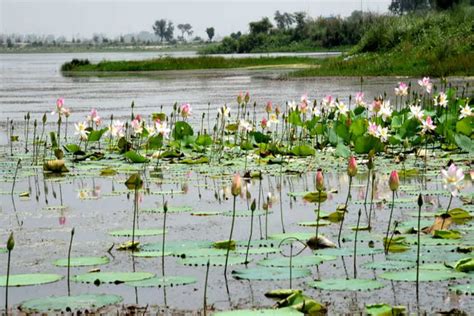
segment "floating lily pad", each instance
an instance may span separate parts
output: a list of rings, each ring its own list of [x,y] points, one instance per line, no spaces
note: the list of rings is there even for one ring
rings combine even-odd
[[[202,217],[209,216],[216,216],[221,214],[223,212],[217,211],[203,211],[201,212],[193,212],[189,215],[196,216],[204,216]]]
[[[227,311],[217,312],[212,315],[215,316],[300,316],[303,314],[293,308],[282,308],[280,309],[271,309],[249,310],[239,310]]]
[[[314,227],[318,226],[318,222],[316,221],[307,221],[305,222],[298,222],[299,227],[300,226],[307,227]],[[320,220],[319,222],[319,226],[326,226],[331,224],[331,222],[323,220]]]
[[[37,273],[33,274],[14,274],[9,276],[9,287],[37,285],[51,283],[61,280],[63,276],[56,274],[50,274]],[[6,275],[2,275],[0,278],[0,286],[5,287],[6,285]]]
[[[53,296],[25,301],[18,307],[23,311],[29,313],[37,312],[62,311],[72,311],[72,312],[85,309],[98,309],[102,307],[119,303],[122,301],[122,297],[117,295],[99,294],[81,294],[83,295],[69,296]]]
[[[155,277],[139,281],[129,282],[124,283],[129,286],[138,287],[162,287],[167,286],[172,287],[184,285],[192,284],[197,282],[196,278],[192,277],[182,276],[168,276],[164,277]]]
[[[416,264],[414,262],[406,261],[394,261],[388,260],[386,261],[368,262],[362,265],[362,267],[366,269],[381,270],[385,271],[388,270],[397,270],[413,268]]]
[[[179,213],[192,212],[192,207],[188,206],[169,206],[167,212],[168,213]],[[154,213],[164,213],[164,209],[162,208],[144,208],[140,210],[141,212]]]
[[[164,230],[160,229],[136,229],[135,232],[135,237],[151,236],[162,235]],[[124,230],[120,230],[110,231],[109,234],[113,236],[120,237],[131,237],[133,233],[134,232],[130,229],[126,229]]]
[[[279,241],[269,239],[267,240],[263,239],[263,240],[256,239],[258,240],[252,240],[250,243],[250,247],[267,248],[273,248],[278,246],[279,242]],[[246,241],[236,241],[236,246],[239,247],[244,247],[246,248],[248,244],[248,240]]]
[[[332,291],[362,291],[375,290],[384,287],[384,284],[378,281],[370,279],[328,279],[326,280],[309,282],[308,285],[315,288]]]
[[[209,241],[185,240],[182,241],[167,241],[165,245],[165,250],[174,253],[181,253],[186,250],[200,248],[212,248],[212,242]],[[162,251],[162,243],[147,243],[140,246],[140,251]]]
[[[314,233],[300,232],[296,232],[292,233],[283,233],[275,234],[268,236],[269,239],[278,240],[282,240],[290,237],[299,239],[304,242],[312,237],[314,237]]]
[[[257,268],[252,268],[240,270],[232,271],[232,276],[237,279],[254,280],[285,280],[290,279],[290,268],[261,267],[255,267]],[[291,277],[294,279],[306,277],[311,275],[311,270],[304,268],[293,268],[292,270]]]
[[[144,280],[150,278],[154,277],[154,274],[145,272],[96,272],[92,273],[88,273],[80,275],[77,275],[72,278],[73,281],[83,283],[92,283],[96,284],[105,283],[113,283],[117,284],[127,282]]]
[[[73,267],[86,266],[90,266],[101,265],[109,263],[109,258],[105,256],[101,257],[80,257],[70,258],[70,266]],[[56,260],[53,264],[57,266],[63,267],[67,267],[68,265],[68,260],[69,259],[65,258],[64,259],[60,259]]]
[[[453,291],[457,293],[458,294],[463,294],[474,295],[474,284],[461,284],[463,285],[458,285],[450,286],[448,290]]]
[[[467,276],[467,274],[459,272],[446,271],[432,270],[420,270],[419,277],[419,281],[423,282],[436,281],[441,281],[454,279],[463,278]],[[405,281],[412,282],[416,281],[416,269],[411,269],[413,270],[404,271],[388,272],[380,274],[379,277],[389,280],[398,281]]]
[[[315,266],[320,264],[326,261],[335,260],[338,258],[335,256],[319,256],[312,255],[308,256],[300,256],[292,258],[292,267],[304,267]],[[290,263],[290,258],[282,257],[281,258],[265,259],[256,263],[259,265],[270,267],[289,267]]]
[[[249,248],[249,252],[248,250],[249,255],[256,255],[269,254],[280,253],[282,249],[278,248]],[[244,255],[247,253],[247,249],[245,248],[235,249],[235,253]]]
[[[315,251],[316,256],[317,255],[321,255],[342,256],[353,256],[354,252],[354,250],[349,248],[327,248],[325,249],[319,249]],[[361,256],[378,254],[383,253],[383,249],[377,248],[358,247],[357,250],[357,256]]]
[[[178,263],[182,264],[186,266],[206,266],[208,261],[211,266],[225,266],[226,256],[210,256],[208,257],[199,257],[187,258],[178,260]],[[228,261],[228,265],[232,265],[245,264],[245,256],[241,256],[229,255]]]

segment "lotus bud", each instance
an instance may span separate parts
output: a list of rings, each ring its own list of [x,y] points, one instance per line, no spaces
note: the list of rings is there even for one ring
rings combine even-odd
[[[357,173],[357,162],[355,157],[353,156],[352,155],[349,159],[348,164],[347,174],[351,177],[354,177]]]
[[[268,122],[266,118],[262,118],[261,122],[261,126],[264,130],[268,125]]]
[[[423,201],[421,193],[420,193],[418,197],[418,201],[416,202],[418,202],[418,206],[421,207],[422,207],[423,203]]]
[[[240,104],[242,103],[243,97],[242,93],[238,93],[240,94],[237,96],[237,103]]]
[[[168,202],[166,201],[163,206],[163,209],[164,213],[167,213],[168,209]]]
[[[321,169],[318,169],[316,176],[316,187],[318,191],[323,191],[324,189],[324,179],[323,174]]]
[[[398,174],[396,170],[395,170],[391,172],[389,179],[389,186],[392,191],[396,191],[398,189],[400,182]]]
[[[268,101],[266,105],[265,110],[267,113],[271,113],[272,111],[272,102],[270,101]]]
[[[253,213],[256,209],[256,201],[254,198],[251,204],[251,210]]]
[[[7,249],[8,251],[12,251],[14,249],[15,243],[13,235],[13,233],[12,231],[8,239],[7,244]]]
[[[244,102],[247,103],[249,102],[250,98],[249,92],[246,92],[244,99]]]
[[[238,174],[235,174],[232,180],[231,192],[233,196],[237,196],[240,195],[241,191],[241,187],[242,187],[240,174],[236,173]]]
[[[368,169],[371,170],[374,168],[374,163],[372,157],[369,157],[367,164]]]
[[[276,106],[275,109],[275,113],[277,117],[280,115],[281,111],[279,106]]]

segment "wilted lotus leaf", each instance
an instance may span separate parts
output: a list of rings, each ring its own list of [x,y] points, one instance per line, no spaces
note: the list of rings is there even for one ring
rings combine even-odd
[[[277,308],[282,308],[291,307],[306,315],[318,315],[326,312],[326,307],[322,304],[307,296],[303,294],[302,290],[276,290],[264,294],[266,297],[280,299],[276,303]]]
[[[466,258],[462,259],[457,262],[456,263],[454,267],[455,270],[461,272],[469,272],[474,271],[474,258]]]
[[[433,232],[433,236],[434,238],[449,239],[459,239],[462,237],[460,232],[455,230],[436,230]]]
[[[304,195],[303,199],[308,202],[313,203],[317,203],[321,202],[321,203],[327,200],[327,192],[321,191],[323,192],[318,192],[311,192]]]
[[[50,160],[45,162],[43,166],[43,170],[48,172],[59,173],[69,172],[69,171],[65,165],[65,161],[63,160],[55,159],[57,160]]]
[[[213,247],[217,249],[226,249],[235,250],[236,248],[236,241],[232,240],[231,241],[227,240],[223,241],[217,241],[213,243]]]
[[[335,248],[337,247],[335,243],[334,243],[324,236],[318,236],[318,238],[317,239],[315,235],[314,237],[311,237],[306,243],[309,248],[313,250],[319,249],[330,248]]]
[[[121,251],[128,250],[134,250],[138,249],[138,247],[140,243],[137,241],[131,242],[133,241],[130,241],[123,243],[118,246],[117,249],[117,250]]]
[[[437,230],[447,230],[451,226],[453,222],[451,216],[448,214],[443,214],[435,217],[435,221],[431,226],[421,230],[425,233],[429,234],[433,234]]]
[[[404,306],[391,306],[387,304],[374,304],[370,305],[366,305],[365,310],[367,314],[367,315],[374,316],[400,316],[407,315],[406,307]]]

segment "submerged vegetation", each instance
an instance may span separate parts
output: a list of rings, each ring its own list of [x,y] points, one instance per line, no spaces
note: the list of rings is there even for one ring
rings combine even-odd
[[[375,302],[364,297],[346,312],[379,315],[383,313],[447,312],[444,298],[450,291],[461,298],[473,291],[469,284],[474,270],[472,216],[472,171],[473,138],[473,113],[469,87],[452,87],[443,81],[438,87],[426,76],[413,85],[400,82],[392,94],[368,99],[361,90],[347,104],[329,95],[318,102],[304,95],[296,103],[256,105],[248,92],[237,95],[235,104],[195,114],[190,104],[174,104],[168,113],[159,108],[146,118],[132,102],[128,117],[103,116],[93,108],[85,119],[74,120],[74,135],[66,133],[73,113],[62,98],[58,99],[53,112],[54,122],[49,125],[46,113],[41,119],[25,115],[24,128],[17,128],[20,122],[9,121],[7,125],[9,144],[1,148],[0,163],[3,180],[1,200],[11,201],[12,210],[8,215],[8,227],[3,233],[14,231],[16,246],[11,236],[5,248],[0,248],[0,259],[8,254],[7,275],[0,276],[0,286],[5,287],[6,312],[15,304],[8,300],[8,288],[15,286],[39,286],[64,279],[62,274],[35,273],[23,274],[19,265],[12,261],[30,251],[21,235],[39,231],[37,224],[30,226],[30,214],[16,209],[15,201],[35,196],[38,211],[58,212],[60,227],[66,224],[67,203],[77,199],[64,198],[62,188],[80,186],[77,198],[93,207],[99,198],[116,199],[122,210],[126,195],[133,205],[123,212],[108,203],[75,213],[88,215],[73,220],[94,223],[90,229],[104,233],[106,243],[84,244],[84,227],[76,225],[49,245],[59,257],[47,258],[38,270],[66,267],[68,296],[34,297],[15,306],[23,312],[74,311],[117,307],[129,289],[135,288],[133,311],[147,312],[148,306],[140,308],[138,296],[140,288],[161,288],[151,302],[168,308],[170,298],[182,306],[183,294],[166,296],[174,287],[194,284],[190,296],[201,295],[203,304],[193,306],[205,314],[215,310],[211,305],[227,296],[228,305],[222,309],[233,309],[237,300],[241,310],[218,312],[214,315],[318,315],[346,310],[346,295],[339,301],[322,294],[337,291],[362,292],[377,291],[385,302]],[[118,287],[115,295],[92,292],[88,294],[70,287],[71,282],[85,288],[107,284]],[[100,178],[110,188],[101,193],[97,185]],[[256,295],[241,281],[261,287]],[[434,302],[422,294],[421,287],[436,298]],[[261,299],[261,293],[276,301],[275,305]],[[74,270],[83,266],[97,267],[87,272]],[[402,286],[401,282],[413,282],[413,291]],[[470,302],[459,304],[455,307],[470,310]],[[92,182],[92,190],[83,187],[85,182]],[[41,190],[38,178],[43,179],[45,189]]]

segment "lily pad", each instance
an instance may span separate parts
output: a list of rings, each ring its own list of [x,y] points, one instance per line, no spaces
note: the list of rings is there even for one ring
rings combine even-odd
[[[465,294],[474,295],[474,284],[461,284],[463,285],[458,285],[450,286],[448,290],[453,291],[457,293],[458,294]]]
[[[88,273],[80,275],[77,275],[72,278],[73,281],[83,283],[92,283],[96,284],[105,283],[113,283],[118,284],[126,282],[137,281],[148,279],[154,277],[154,274],[145,272],[94,272],[92,273]]]
[[[406,261],[394,261],[388,260],[386,261],[368,262],[362,265],[362,267],[366,269],[381,270],[385,271],[388,270],[397,270],[413,268],[416,264],[414,262]]]
[[[182,264],[186,266],[206,266],[208,261],[211,266],[225,266],[226,256],[210,256],[208,257],[199,257],[187,258],[178,260],[178,263]],[[232,265],[245,264],[245,256],[240,256],[230,255],[228,259],[228,265]]]
[[[320,264],[326,261],[335,260],[338,258],[335,256],[319,256],[312,255],[308,256],[300,256],[292,258],[292,267],[304,267],[315,266]],[[270,267],[289,267],[290,263],[290,258],[280,257],[282,258],[265,259],[257,262],[258,265]]]
[[[419,282],[440,281],[455,279],[467,277],[466,273],[448,271],[432,270],[420,270],[419,277]],[[416,281],[416,269],[411,269],[413,270],[404,271],[388,272],[380,274],[379,277],[389,280],[398,281],[405,281],[412,282]]]
[[[155,277],[139,281],[130,282],[126,282],[125,285],[136,287],[162,287],[167,286],[172,287],[184,285],[192,284],[197,282],[196,278],[192,277],[182,276],[168,276],[164,277]]]
[[[169,206],[167,212],[168,213],[179,213],[192,212],[192,207],[188,206]],[[140,210],[141,212],[152,213],[164,213],[164,209],[162,208],[144,208]]]
[[[232,276],[237,279],[254,280],[285,280],[290,279],[290,268],[261,267],[255,267],[257,268],[252,268],[232,271]],[[311,270],[304,268],[293,268],[292,270],[291,277],[294,279],[306,277],[311,275]]]
[[[136,229],[135,232],[135,237],[151,236],[162,235],[164,230],[160,229]],[[120,237],[131,237],[133,233],[134,232],[130,229],[126,229],[124,230],[120,230],[110,231],[109,234],[113,236]]]
[[[119,303],[122,301],[122,297],[117,295],[99,294],[80,294],[82,295],[70,296],[53,296],[25,301],[18,308],[26,313],[57,311],[74,311],[86,309],[90,310],[91,308],[96,309],[102,308],[102,307]]]
[[[248,254],[251,255],[256,255],[269,254],[280,253],[282,249],[278,248],[249,248]],[[242,248],[235,250],[235,253],[239,254],[244,255],[247,253],[247,249],[245,248]]]
[[[325,249],[320,249],[315,251],[316,256],[317,255],[321,255],[342,256],[353,256],[354,252],[353,249],[347,248],[327,248]],[[383,250],[379,248],[374,248],[358,247],[357,250],[357,255],[360,256],[371,255],[383,253]]]
[[[282,240],[290,237],[299,239],[304,242],[314,236],[314,233],[300,232],[294,232],[292,233],[283,233],[275,234],[268,236],[269,239],[278,240]]]
[[[9,276],[9,287],[37,285],[51,283],[61,280],[63,276],[56,274],[49,274],[38,273],[34,274],[14,274]],[[0,278],[0,286],[5,287],[6,285],[6,275],[2,275]]]
[[[326,280],[309,282],[308,285],[315,288],[332,291],[362,291],[375,290],[384,287],[384,284],[378,281],[370,279],[328,279]]]
[[[172,255],[172,252],[169,252],[165,251],[164,253],[161,251],[138,251],[140,252],[135,252],[131,254],[135,257],[151,258],[155,257],[170,256]]]
[[[165,250],[174,253],[181,253],[186,250],[200,248],[211,248],[213,243],[209,241],[187,240],[182,241],[167,241],[165,245]],[[147,243],[140,246],[140,251],[162,251],[162,243]]]
[[[251,217],[252,213],[250,210],[246,210],[242,211],[240,210],[236,210],[235,215],[237,217]],[[267,213],[265,210],[256,210],[253,215],[254,217],[257,216],[265,216]],[[232,216],[233,211],[226,211],[222,213],[221,214],[221,215],[226,216]],[[268,210],[268,214],[272,214],[273,212]]]
[[[89,266],[93,266],[106,264],[110,262],[109,258],[105,256],[101,257],[80,257],[70,258],[70,266],[72,267]],[[60,259],[56,260],[53,264],[60,267],[67,267],[68,265],[68,260],[69,259],[65,258],[64,259]]]

